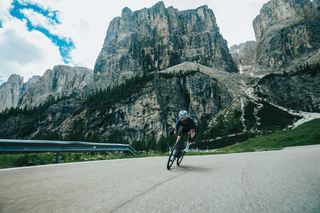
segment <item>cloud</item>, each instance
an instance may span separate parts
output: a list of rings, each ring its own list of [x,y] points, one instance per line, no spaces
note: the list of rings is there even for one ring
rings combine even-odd
[[[33,5],[29,1],[23,2],[25,1],[1,0],[0,3],[0,18],[2,27],[0,29],[0,45],[1,49],[0,54],[0,82],[7,80],[11,74],[19,74],[26,80],[34,75],[41,75],[48,69],[59,64],[65,64],[66,60],[61,60],[70,57],[70,52],[72,48],[64,46],[65,43],[73,45],[72,40],[64,36],[62,31],[59,33],[55,31],[57,26],[61,25],[58,15],[58,11],[50,9],[45,9],[45,7]],[[11,14],[14,9],[19,10],[15,16]],[[17,2],[23,6],[15,7],[14,2]],[[29,6],[26,6],[28,2]]]
[[[40,60],[44,54],[44,52],[32,43],[31,43],[24,38],[15,31],[10,29],[3,33],[0,40],[0,44],[1,48],[0,57],[3,61],[12,61],[12,60],[21,65],[32,62],[36,62]]]
[[[26,80],[33,75],[42,75],[46,69],[51,68],[55,65],[63,63],[59,51],[58,47],[53,44],[50,39],[43,35],[42,33],[35,31],[30,32],[26,27],[26,22],[12,19],[4,23],[5,27],[0,29],[0,44],[1,48],[0,57],[0,80],[6,81],[11,74],[18,74],[23,76]]]
[[[70,53],[75,47],[73,42],[71,38],[67,38],[61,35],[53,33],[55,27],[61,23],[58,17],[60,13],[56,10],[52,10],[48,9],[40,5],[26,1],[13,0],[11,9],[10,10],[10,15],[22,21],[25,21],[27,27],[29,31],[36,31],[40,32],[50,39],[55,45],[59,47],[59,49],[62,59],[66,63],[71,63],[71,58]]]

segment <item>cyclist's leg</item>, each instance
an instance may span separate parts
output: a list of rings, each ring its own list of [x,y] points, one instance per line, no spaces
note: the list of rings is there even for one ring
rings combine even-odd
[[[192,142],[195,136],[195,132],[196,134],[195,129],[190,129],[188,132],[188,138],[190,142]]]
[[[195,129],[192,129],[188,131],[187,136],[187,142],[186,146],[185,151],[189,151],[189,149],[190,145],[194,144],[194,141],[193,140],[195,136]]]
[[[176,149],[177,151],[177,156],[180,157],[182,153],[182,152],[185,148],[188,135],[187,137],[187,133],[183,133],[181,137],[181,139],[177,145]]]

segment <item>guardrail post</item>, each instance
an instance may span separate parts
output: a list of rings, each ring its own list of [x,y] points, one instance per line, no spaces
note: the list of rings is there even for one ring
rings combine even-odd
[[[61,155],[60,157],[60,152],[56,152],[56,163],[60,163],[61,161],[61,157],[60,159]]]

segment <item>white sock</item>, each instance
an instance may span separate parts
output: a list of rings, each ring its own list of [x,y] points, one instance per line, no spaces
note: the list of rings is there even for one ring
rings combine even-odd
[[[190,143],[187,143],[186,148],[184,149],[189,150]]]

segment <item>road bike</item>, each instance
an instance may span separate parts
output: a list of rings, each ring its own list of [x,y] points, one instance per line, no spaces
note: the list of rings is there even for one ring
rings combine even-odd
[[[179,167],[183,159],[186,152],[184,150],[187,144],[190,140],[187,134],[184,135],[183,134],[179,141],[176,142],[172,148],[170,148],[168,161],[167,164],[167,168],[169,171],[176,159],[176,161],[177,167],[178,165]]]

